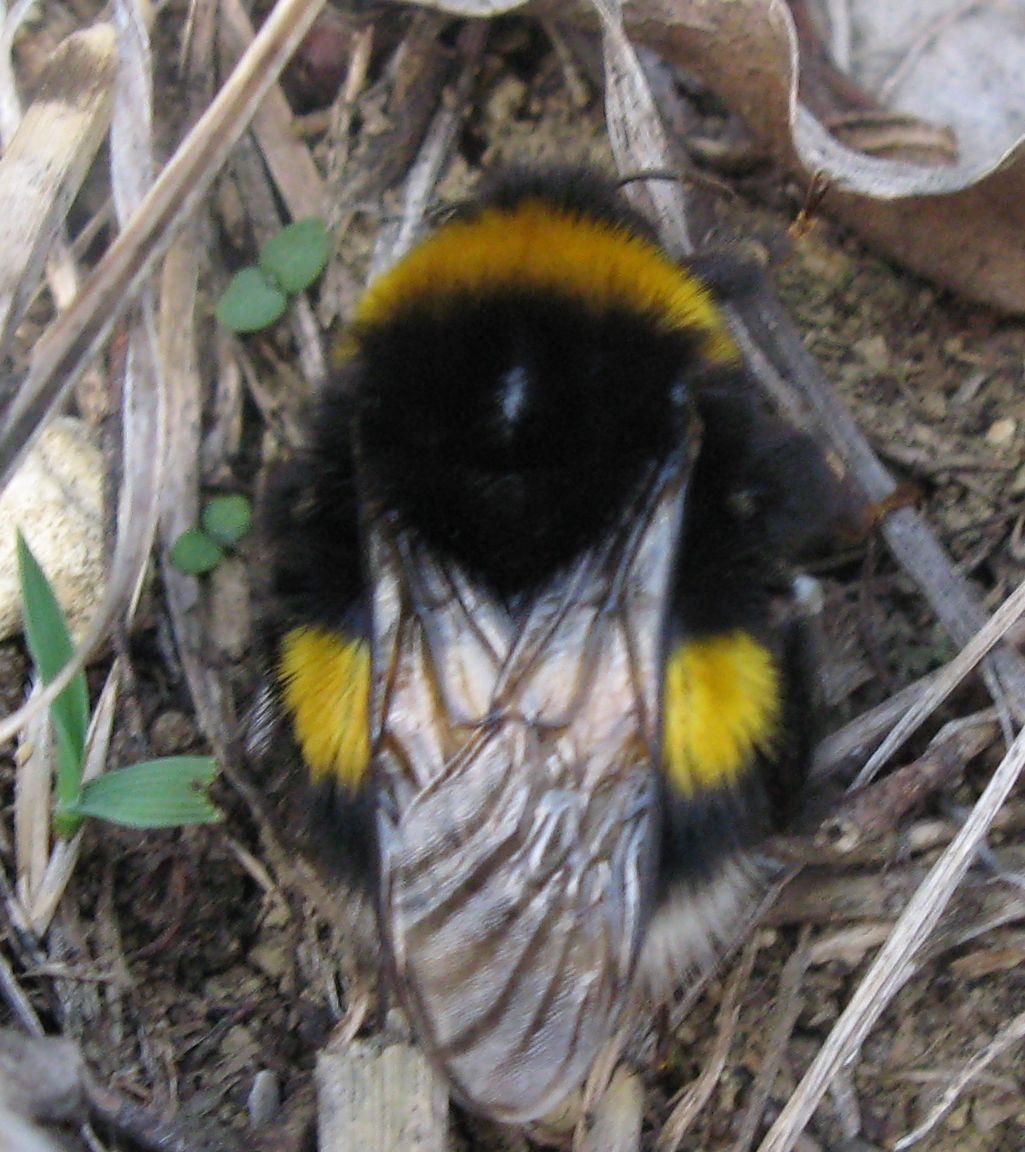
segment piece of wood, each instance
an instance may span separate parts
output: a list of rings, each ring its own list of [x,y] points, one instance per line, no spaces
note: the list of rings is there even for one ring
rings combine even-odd
[[[315,1076],[318,1098],[318,1152],[446,1152],[448,1145],[448,1109],[446,1089],[420,1051],[409,1044],[384,1034],[336,1048],[328,1047],[318,1057]]]

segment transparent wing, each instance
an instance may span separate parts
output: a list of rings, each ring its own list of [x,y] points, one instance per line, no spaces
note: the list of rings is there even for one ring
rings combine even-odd
[[[497,1118],[519,1122],[545,1115],[579,1084],[616,1021],[633,973],[647,918],[656,843],[655,785],[660,668],[666,592],[682,506],[687,465],[679,458],[660,468],[611,532],[514,616],[459,570],[444,565],[394,525],[370,520],[367,533],[374,598],[375,681],[373,719],[377,752],[381,922],[400,991],[423,1044],[467,1103]]]

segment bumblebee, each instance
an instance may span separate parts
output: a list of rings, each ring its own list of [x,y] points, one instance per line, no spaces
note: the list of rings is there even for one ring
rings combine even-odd
[[[284,471],[269,505],[274,697],[290,754],[290,786],[313,798],[323,858],[373,897],[385,965],[420,1043],[464,1105],[504,1122],[525,1123],[547,1115],[580,1085],[637,990],[670,991],[689,967],[709,959],[753,899],[758,844],[792,817],[804,792],[814,724],[816,679],[802,622],[786,614],[790,560],[827,519],[835,482],[811,441],[761,411],[721,312],[714,257],[681,266],[660,247],[651,228],[601,176],[575,171],[507,175],[368,288],[340,345],[340,367],[318,401],[308,449]]]

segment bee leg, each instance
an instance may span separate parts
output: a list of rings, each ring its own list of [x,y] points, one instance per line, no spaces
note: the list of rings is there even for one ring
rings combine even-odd
[[[656,1008],[653,1020],[654,1042],[654,1061],[655,1067],[661,1069],[667,1066],[672,1053],[673,1039],[672,1025],[668,1006],[663,1003]]]
[[[755,239],[736,239],[723,241],[688,257],[686,261],[687,268],[719,298],[726,301],[751,298],[764,287],[767,268],[781,263],[782,257],[767,244]]]

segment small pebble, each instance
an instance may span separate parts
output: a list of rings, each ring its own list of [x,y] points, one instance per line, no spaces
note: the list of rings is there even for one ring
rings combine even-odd
[[[154,754],[160,756],[168,756],[182,753],[189,750],[195,742],[197,733],[192,721],[184,712],[172,709],[159,714],[151,726],[150,741]]]
[[[106,580],[103,535],[103,457],[87,424],[69,417],[54,420],[44,431],[0,497],[0,640],[21,632],[21,601],[16,552],[16,530],[20,528],[57,594],[75,636],[80,637],[103,597]]]
[[[280,1086],[278,1076],[270,1070],[262,1069],[256,1075],[247,1099],[247,1105],[250,1127],[255,1128],[264,1127],[271,1123],[277,1114],[280,1106]]]
[[[1017,430],[1017,422],[1011,418],[1003,418],[995,421],[986,432],[986,440],[991,446],[1000,447],[1007,445],[1013,440]]]

